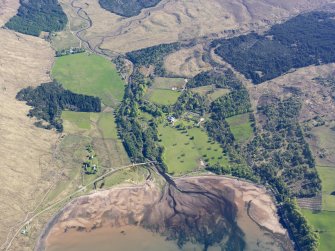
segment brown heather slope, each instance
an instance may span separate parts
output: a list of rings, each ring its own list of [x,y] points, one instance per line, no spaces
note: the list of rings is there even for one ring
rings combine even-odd
[[[17,10],[19,7],[19,0],[0,0],[0,26],[3,26],[10,18],[16,14]]]
[[[109,12],[101,8],[97,0],[90,1],[86,0],[76,0],[75,5],[83,8],[91,19],[93,24],[91,28],[86,31],[85,38],[90,41],[92,45],[119,52],[124,52],[159,44],[174,42],[179,40],[196,38],[213,34],[220,36],[232,35],[231,30],[242,32],[246,32],[278,22],[305,11],[311,10],[333,1],[329,0],[256,0],[252,1],[238,0],[233,1],[229,0],[200,0],[196,1],[172,0],[163,0],[155,7],[143,10],[141,14],[135,17],[129,18],[124,18]],[[73,0],[62,0],[63,3],[69,4]]]
[[[198,44],[190,48],[182,49],[171,54],[167,56],[164,62],[164,66],[167,71],[168,72],[178,76],[191,77],[195,76],[201,72],[210,70],[212,68],[210,64],[204,61],[203,57],[204,51],[202,44]]]
[[[335,103],[332,98],[332,93],[331,88],[325,87],[318,83],[314,78],[323,77],[334,76],[335,70],[335,64],[328,64],[326,65],[305,67],[271,80],[258,85],[253,85],[249,82],[251,97],[256,106],[260,97],[266,95],[280,97],[288,97],[295,93],[301,97],[302,105],[302,109],[299,118],[301,122],[312,119],[316,116],[325,117],[325,120],[335,120]]]
[[[49,164],[52,157],[52,146],[56,141],[57,137],[55,132],[45,130],[36,128],[33,124],[34,121],[26,116],[29,108],[23,102],[19,102],[14,98],[20,89],[31,85],[35,86],[43,82],[49,81],[49,74],[53,61],[53,52],[48,43],[38,38],[18,34],[4,29],[0,29],[0,107],[0,138],[1,170],[0,177],[1,181],[0,196],[0,246],[6,241],[7,235],[11,233],[12,227],[25,219],[27,213],[34,210],[50,185],[50,181],[43,179],[43,176],[53,177],[45,174],[53,168]],[[13,247],[13,250],[30,250],[23,247]]]

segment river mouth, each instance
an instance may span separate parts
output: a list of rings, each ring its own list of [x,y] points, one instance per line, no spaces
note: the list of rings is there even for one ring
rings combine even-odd
[[[74,251],[97,250],[101,251],[126,250],[142,251],[159,250],[163,251],[176,250],[271,250],[276,251],[293,249],[286,232],[280,224],[276,212],[271,196],[263,188],[244,181],[219,177],[208,176],[177,179],[174,186],[168,184],[161,190],[152,183],[141,186],[121,187],[97,192],[93,194],[77,198],[66,206],[47,226],[38,243],[36,250],[57,251],[63,250]]]

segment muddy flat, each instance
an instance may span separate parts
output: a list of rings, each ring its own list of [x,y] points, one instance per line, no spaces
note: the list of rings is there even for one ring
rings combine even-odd
[[[244,181],[221,177],[206,176],[179,179],[175,181],[176,186],[166,185],[162,190],[152,183],[141,186],[118,187],[78,198],[66,206],[47,226],[39,241],[37,250],[57,251],[62,250],[87,250],[83,246],[95,246],[102,250],[119,250],[117,245],[121,245],[123,250],[154,250],[159,246],[168,251],[179,243],[181,250],[193,250],[199,248],[210,247],[215,248],[229,246],[237,250],[290,250],[291,245],[285,229],[279,223],[272,198],[265,189]],[[138,235],[145,236],[143,243],[138,241]],[[132,246],[136,242],[142,244]]]

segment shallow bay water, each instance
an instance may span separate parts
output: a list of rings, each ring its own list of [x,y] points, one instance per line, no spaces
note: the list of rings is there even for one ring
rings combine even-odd
[[[77,198],[64,207],[46,226],[40,237],[36,246],[36,251],[90,251],[94,250],[103,251],[170,251],[174,250],[189,251],[200,251],[204,250],[213,251],[229,250],[236,251],[289,251],[293,249],[287,233],[279,223],[275,206],[271,197],[264,188],[244,181],[220,177],[190,177],[176,180],[175,186],[167,185],[162,189],[157,188],[155,184],[151,184],[143,186],[119,187],[101,191]],[[178,247],[177,241],[191,241],[184,244],[182,248]],[[203,248],[206,242],[207,249]]]
[[[79,232],[75,230],[69,231],[65,233],[62,233],[47,240],[47,246],[46,251],[90,251],[94,250],[103,251],[158,251],[174,251],[178,250],[185,251],[202,251],[203,247],[199,245],[189,243],[180,248],[177,245],[175,241],[167,241],[163,236],[146,230],[140,227],[130,226],[125,226],[125,227],[97,229],[89,232]],[[221,249],[213,247],[208,250],[214,251]]]
[[[87,232],[85,231],[69,230],[66,232],[59,233],[47,239],[45,251],[90,251],[94,250],[103,251],[170,251],[203,251],[204,246],[199,244],[187,243],[180,249],[175,241],[169,240],[157,233],[154,233],[141,227],[133,226],[125,226],[123,227],[105,227]],[[251,228],[245,236],[246,244],[245,250],[250,251],[284,251],[282,248],[272,241],[271,237],[259,229],[254,229],[250,224],[249,219],[245,217],[242,224],[247,228]],[[207,249],[209,251],[221,251],[221,247],[217,246],[212,246]]]

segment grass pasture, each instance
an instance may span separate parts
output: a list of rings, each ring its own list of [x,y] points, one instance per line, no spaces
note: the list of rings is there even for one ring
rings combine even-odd
[[[105,112],[100,115],[98,122],[98,126],[101,131],[101,132],[103,135],[104,139],[112,139],[116,140],[118,139],[117,130],[117,126],[116,126],[114,114],[111,112]]]
[[[215,89],[213,93],[208,94],[209,99],[213,101],[229,93],[230,91],[227,89],[222,88],[219,88]]]
[[[146,170],[142,167],[136,167],[138,168],[126,169],[118,172],[112,175],[105,178],[103,182],[98,182],[98,187],[103,185],[103,188],[110,188],[110,187],[124,183],[138,184],[146,182],[145,181],[147,176],[149,175],[147,170]]]
[[[185,80],[182,78],[172,78],[156,77],[154,80],[152,88],[157,89],[167,89],[171,90],[174,87],[181,89],[183,88],[185,84]]]
[[[164,89],[150,89],[147,94],[147,98],[152,102],[159,105],[172,105],[177,102],[178,99],[181,94],[181,92]]]
[[[124,94],[125,84],[117,72],[114,64],[101,56],[85,53],[79,53],[81,54],[76,54],[64,56],[57,58],[52,71],[52,76],[67,89],[77,93],[96,96],[100,97],[103,103],[108,106],[113,106],[122,100]]]
[[[181,94],[182,93],[176,90],[172,90],[172,88],[182,89],[184,87],[185,83],[184,79],[182,78],[168,78],[158,77],[154,79],[153,84],[148,90],[146,96],[147,99],[152,102],[159,105],[173,105],[178,99]]]
[[[52,34],[51,39],[51,44],[53,48],[57,51],[58,51],[71,48],[72,47],[80,47],[80,43],[78,39],[73,35],[69,29],[68,24],[66,28],[63,31],[55,33]]]
[[[64,121],[64,132],[71,135],[86,136],[90,138],[94,147],[95,151],[99,157],[99,161],[102,166],[107,168],[114,167],[118,167],[129,163],[129,159],[127,154],[123,146],[122,141],[118,138],[116,125],[114,116],[112,111],[107,112],[95,113],[88,113],[66,112],[61,115]]]
[[[218,162],[223,165],[228,163],[227,157],[224,156],[222,152],[223,150],[219,144],[213,142],[209,142],[209,139],[206,133],[200,128],[195,127],[187,130],[188,131],[181,131],[171,126],[162,124],[158,127],[159,137],[165,149],[164,154],[164,158],[168,168],[168,172],[175,175],[180,175],[194,170],[201,166],[200,160],[208,162],[210,164],[214,164]]]
[[[323,166],[317,166],[317,170],[320,177],[322,181],[322,206],[323,210],[335,211],[335,196],[330,194],[335,191],[335,167]]]
[[[253,134],[253,130],[250,124],[249,115],[249,113],[245,113],[247,114],[237,115],[226,119],[235,138],[239,143],[245,143],[251,138]]]
[[[58,182],[56,186],[48,196],[46,201],[54,201],[60,198],[64,195],[74,191],[80,185],[82,185],[81,172],[82,163],[85,159],[87,154],[85,146],[91,143],[91,139],[89,137],[80,135],[69,134],[64,137],[60,143],[58,151],[56,153],[57,164],[62,168],[62,172],[64,173],[64,177]]]
[[[78,129],[84,129],[89,130],[91,127],[90,117],[90,113],[86,112],[79,112],[67,111],[63,111],[62,114],[62,118],[64,122],[65,120],[64,127],[65,131],[75,130]]]
[[[206,96],[209,100],[213,101],[229,93],[229,89],[221,88],[216,88],[215,86],[211,85],[205,85],[207,86],[202,86],[194,88],[191,89],[192,92],[197,93],[203,96]]]
[[[206,96],[207,94],[215,89],[216,88],[211,85],[205,85],[207,86],[203,86],[192,88],[191,89],[192,92],[197,93],[201,95]]]
[[[323,166],[333,166],[335,167],[335,132],[334,127],[335,129],[335,122],[333,122],[328,125],[327,125],[315,127],[312,129],[312,133],[315,138],[313,144],[316,144],[319,149],[324,151],[328,153],[327,154],[326,158],[319,158],[317,155],[317,161],[318,165]]]
[[[308,210],[303,210],[303,213],[309,221],[320,234],[320,242],[319,251],[324,251],[333,250],[335,245],[335,196],[330,194],[335,191],[335,172],[334,157],[335,131],[331,128],[335,125],[333,122],[328,125],[315,127],[311,130],[315,140],[311,143],[317,145],[314,149],[314,155],[316,156],[317,170],[322,182],[322,212],[315,212]],[[327,153],[327,157],[323,158],[320,158],[317,153],[318,149],[324,149]]]
[[[334,229],[335,223],[335,212],[329,212],[325,211],[319,212],[313,212],[309,210],[302,210],[304,216],[308,219],[309,223],[313,225],[315,229],[319,232],[320,236],[320,245],[318,250],[321,251],[327,251],[334,250],[335,242],[335,233]]]

